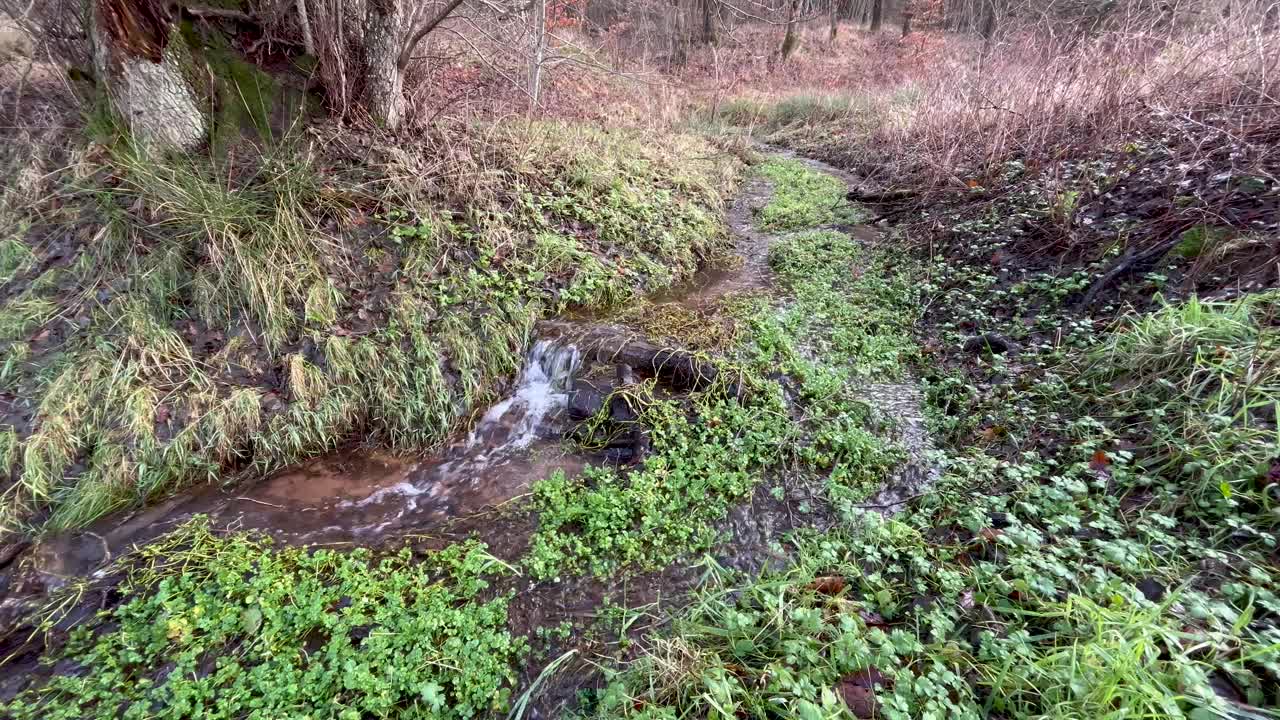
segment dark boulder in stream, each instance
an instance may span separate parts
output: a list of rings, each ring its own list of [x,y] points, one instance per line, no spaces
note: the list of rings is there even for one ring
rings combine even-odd
[[[577,421],[587,420],[597,415],[603,408],[607,397],[614,390],[611,386],[585,379],[579,378],[574,380],[570,391],[567,409],[570,418]]]

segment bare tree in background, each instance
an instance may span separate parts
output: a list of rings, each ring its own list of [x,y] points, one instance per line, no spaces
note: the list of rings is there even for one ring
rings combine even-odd
[[[373,119],[391,131],[398,129],[404,118],[405,101],[403,89],[404,74],[418,45],[462,4],[463,0],[448,0],[444,7],[434,14],[423,17],[428,10],[421,4],[415,4],[415,11],[410,18],[401,4],[409,0],[368,0],[369,4],[365,26],[364,41],[366,68],[366,104]]]
[[[797,11],[800,0],[791,0],[788,10],[785,32],[780,54],[783,61],[787,60],[795,50],[799,42],[796,30]]]
[[[716,29],[716,10],[719,4],[717,0],[699,0],[702,17],[702,33],[701,40],[703,44],[710,45],[715,44],[717,40]]]
[[[535,109],[539,105],[543,64],[545,58],[547,29],[546,0],[532,0],[532,40],[533,46],[530,56],[528,91],[531,107]]]
[[[671,12],[669,20],[670,24],[669,37],[671,46],[670,59],[670,66],[681,67],[687,63],[690,40],[688,29],[687,14],[684,6],[680,0],[671,0]]]
[[[881,28],[883,17],[883,0],[871,0],[870,11],[870,24],[869,28],[871,32],[879,32]]]

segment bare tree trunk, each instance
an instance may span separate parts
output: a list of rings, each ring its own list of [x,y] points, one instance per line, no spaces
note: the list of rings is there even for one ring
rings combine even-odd
[[[671,64],[676,67],[682,67],[687,63],[690,38],[687,25],[687,18],[685,10],[680,0],[672,0],[671,31]]]
[[[383,127],[393,131],[399,128],[404,118],[405,104],[403,89],[403,74],[399,60],[404,47],[407,25],[401,0],[369,0],[363,33],[365,62],[364,75],[364,98],[366,108],[374,120]]]
[[[529,73],[529,86],[528,91],[531,103],[531,108],[537,108],[539,104],[542,70],[546,45],[546,0],[533,0],[533,48],[531,53]]]
[[[985,12],[981,29],[981,36],[984,42],[983,47],[984,52],[988,52],[995,34],[997,22],[995,0],[986,0]]]
[[[871,9],[870,32],[879,32],[882,26],[883,12],[883,0],[871,0]]]
[[[796,17],[799,0],[792,0],[789,7],[784,38],[781,48],[781,57],[783,61],[787,60],[797,47],[799,41],[796,35]]]
[[[305,52],[309,55],[316,56],[316,49],[310,23],[306,0],[296,0],[296,10],[298,23],[302,32]]]
[[[905,38],[912,32],[911,23],[913,15],[912,11],[908,10],[904,10],[902,14],[902,37]]]
[[[707,45],[712,45],[716,43],[715,15],[714,10],[717,0],[701,0],[702,20],[702,42]]]
[[[194,150],[207,136],[207,118],[191,83],[194,72],[189,48],[175,25],[170,6],[160,0],[94,0],[90,22],[95,70],[114,110],[126,123],[135,139],[144,145]]]
[[[834,43],[838,35],[838,0],[830,0],[829,12],[830,12],[829,42]]]

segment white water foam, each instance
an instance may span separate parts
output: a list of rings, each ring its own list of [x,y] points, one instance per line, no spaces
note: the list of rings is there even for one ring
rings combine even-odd
[[[487,455],[493,452],[527,448],[538,436],[538,431],[546,422],[567,408],[569,383],[580,364],[580,354],[577,347],[539,339],[529,351],[513,394],[489,409],[469,436],[466,447],[470,450],[484,445],[489,448],[482,454]]]
[[[512,394],[489,408],[464,443],[448,452],[441,462],[414,473],[411,479],[380,489],[362,499],[338,503],[343,508],[361,508],[391,502],[401,503],[394,516],[387,521],[356,529],[360,531],[377,531],[408,513],[416,511],[423,495],[430,501],[444,495],[459,481],[473,484],[483,481],[486,469],[508,461],[513,453],[527,448],[550,428],[567,407],[570,383],[581,362],[580,351],[574,346],[556,341],[538,340],[529,351]]]

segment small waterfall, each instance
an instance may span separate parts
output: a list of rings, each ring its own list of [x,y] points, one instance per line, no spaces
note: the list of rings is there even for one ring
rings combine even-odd
[[[540,430],[556,420],[567,406],[570,380],[581,364],[580,352],[575,346],[552,340],[537,340],[529,351],[513,392],[509,397],[494,405],[488,410],[468,437],[466,448],[472,450],[484,447],[486,452],[503,449],[521,449],[529,446],[541,434]]]
[[[338,507],[365,508],[390,505],[386,514],[391,518],[363,528],[378,533],[406,514],[414,512],[424,503],[439,503],[461,488],[476,486],[517,457],[516,451],[527,449],[540,438],[556,436],[560,430],[558,421],[567,406],[570,383],[581,362],[580,352],[574,345],[558,340],[537,340],[530,349],[511,394],[488,409],[464,442],[456,444],[437,460],[419,466],[403,481],[377,490],[361,500],[341,502]]]

